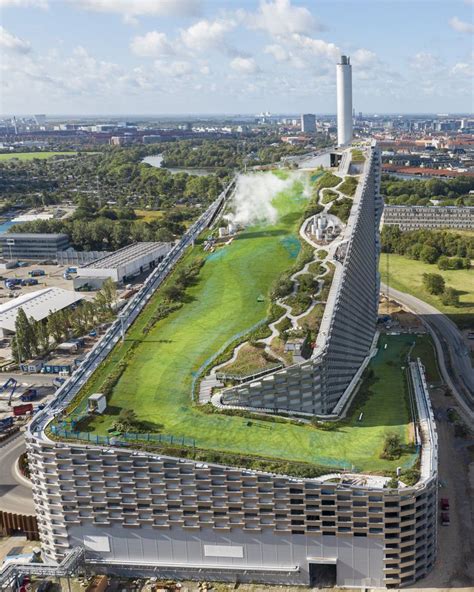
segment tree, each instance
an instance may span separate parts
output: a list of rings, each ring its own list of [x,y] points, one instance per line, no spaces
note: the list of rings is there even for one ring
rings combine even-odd
[[[437,264],[439,269],[442,270],[446,270],[450,269],[450,261],[449,257],[442,255],[438,260]]]
[[[393,460],[399,458],[401,453],[401,440],[399,435],[395,433],[390,433],[385,436],[383,451],[380,455],[381,458],[389,460]]]
[[[104,282],[101,288],[100,292],[102,293],[104,302],[110,311],[112,311],[114,305],[115,305],[117,297],[117,290],[115,284],[111,278],[107,278]]]
[[[166,300],[172,301],[180,301],[183,296],[183,290],[182,286],[176,283],[170,285],[163,290],[163,295]]]
[[[423,284],[427,291],[431,294],[437,295],[443,293],[445,288],[445,283],[444,279],[440,274],[428,273],[424,273],[422,277]]]
[[[63,331],[63,325],[62,320],[58,314],[59,313],[50,313],[48,316],[47,325],[48,333],[52,336],[55,343],[60,343],[62,339]]]
[[[34,324],[34,329],[36,337],[37,345],[38,349],[38,353],[43,354],[47,353],[49,349],[49,338],[48,323],[45,321],[39,321]]]
[[[459,294],[454,288],[450,287],[446,287],[441,297],[441,300],[444,305],[449,306],[460,307]]]
[[[422,249],[420,253],[420,258],[423,262],[431,264],[436,262],[439,256],[439,254],[438,250],[434,247],[429,245],[425,245]]]
[[[32,358],[37,351],[37,338],[32,324],[26,315],[22,307],[20,307],[15,321],[15,339],[13,340],[12,349],[16,358],[22,361]]]

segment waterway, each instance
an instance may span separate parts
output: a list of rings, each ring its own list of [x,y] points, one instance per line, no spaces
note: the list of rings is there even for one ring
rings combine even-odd
[[[160,168],[166,168],[169,172],[173,174],[180,173],[186,173],[190,175],[200,176],[204,176],[215,173],[213,169],[196,168],[176,167],[163,167],[162,163],[163,161],[163,155],[160,154],[146,157],[141,161],[155,167]]]
[[[16,222],[14,222],[11,220],[5,220],[1,223],[0,224],[0,234],[3,234],[8,231],[9,228],[16,224]]]

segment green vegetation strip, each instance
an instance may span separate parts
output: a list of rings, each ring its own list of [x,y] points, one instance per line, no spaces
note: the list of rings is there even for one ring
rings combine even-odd
[[[57,156],[73,156],[78,153],[71,151],[67,152],[63,151],[64,152],[59,151],[57,152],[43,152],[5,153],[0,153],[0,161],[6,161],[14,159],[23,160],[44,159],[48,159]]]
[[[353,197],[355,193],[358,183],[357,177],[347,176],[340,186],[339,185],[338,190],[348,196]]]

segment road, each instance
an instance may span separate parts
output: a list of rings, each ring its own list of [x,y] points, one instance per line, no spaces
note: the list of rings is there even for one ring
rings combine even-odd
[[[474,425],[474,370],[472,366],[469,351],[458,328],[448,317],[432,306],[412,295],[402,292],[390,287],[389,292],[390,298],[395,300],[419,317],[430,331],[434,338],[441,371],[445,380],[450,387],[462,408],[464,415],[470,419],[470,423]],[[386,296],[388,289],[387,285],[381,283],[381,290]]]
[[[16,469],[16,464],[19,457],[26,449],[23,432],[15,436],[4,443],[0,444],[1,469],[0,474],[0,510],[8,512],[30,515],[34,515],[35,512],[32,495],[32,489],[27,480],[19,475]]]
[[[425,578],[406,588],[415,592],[433,590],[437,592],[454,589],[459,592],[472,591],[474,583],[474,525],[474,482],[469,478],[474,469],[474,457],[470,451],[474,451],[474,438],[455,438],[454,427],[449,421],[447,409],[453,405],[452,397],[444,397],[443,389],[435,389],[429,392],[436,419],[438,438],[438,469],[440,481],[439,498],[446,496],[449,500],[451,525],[438,527],[438,547],[437,558],[434,568]]]

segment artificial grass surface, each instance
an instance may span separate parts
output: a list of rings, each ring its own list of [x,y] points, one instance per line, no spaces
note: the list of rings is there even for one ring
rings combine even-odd
[[[128,333],[125,343],[118,346],[90,380],[83,394],[101,391],[102,382],[125,357],[128,365],[109,398],[105,415],[94,417],[85,429],[105,436],[123,408],[133,409],[140,420],[149,422],[150,430],[194,440],[197,448],[287,460],[309,462],[334,468],[354,466],[356,470],[381,472],[409,464],[415,456],[409,452],[393,462],[379,459],[385,433],[396,432],[408,443],[408,410],[404,397],[404,375],[400,368],[402,354],[407,352],[412,336],[387,337],[388,349],[382,347],[372,363],[377,379],[371,387],[373,395],[362,403],[363,420],[358,422],[359,411],[334,431],[322,431],[311,426],[271,422],[221,414],[206,414],[191,402],[191,389],[193,377],[201,366],[228,340],[266,317],[268,301],[259,303],[258,296],[267,294],[273,282],[281,272],[292,265],[299,249],[298,224],[305,202],[302,183],[295,183],[290,190],[278,195],[274,202],[280,214],[279,222],[272,226],[255,226],[244,231],[230,244],[209,255],[196,283],[186,291],[187,300],[182,308],[156,324],[145,337],[141,331],[160,299],[160,290],[155,294],[147,308]],[[198,245],[183,262],[203,252]],[[134,342],[138,342],[133,352],[129,350]]]
[[[67,152],[63,151],[58,152],[50,152],[12,153],[4,153],[0,154],[0,161],[5,161],[14,159],[23,160],[43,159],[47,159],[56,156],[66,155],[71,156],[78,154],[72,150]]]
[[[396,289],[410,294],[430,304],[448,316],[462,328],[467,328],[472,325],[474,317],[474,270],[441,270],[434,264],[429,264],[407,258],[401,255],[382,253],[380,260],[380,269],[382,281]],[[429,294],[423,285],[422,279],[423,273],[433,273],[440,274],[445,280],[446,285],[460,291],[460,307],[446,306],[442,303],[440,297]],[[387,278],[387,257],[389,261],[390,279]]]

